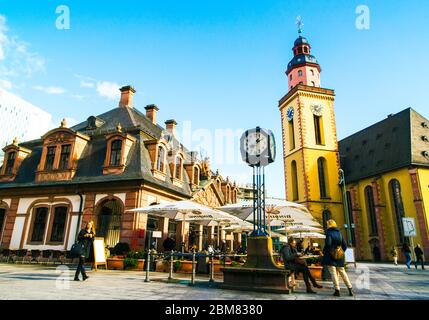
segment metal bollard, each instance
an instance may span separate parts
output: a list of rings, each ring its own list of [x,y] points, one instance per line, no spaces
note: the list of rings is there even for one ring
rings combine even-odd
[[[149,275],[150,268],[151,254],[149,249],[148,251],[146,265],[146,275],[145,282],[150,282]]]
[[[214,282],[214,261],[213,254],[210,254],[210,277],[209,282]]]
[[[191,279],[191,283],[188,285],[193,286],[195,285],[195,250],[192,254],[192,268]]]
[[[168,280],[172,280],[173,278],[172,273],[173,275],[174,261],[173,263],[174,255],[174,251],[172,250],[170,254],[170,267]]]

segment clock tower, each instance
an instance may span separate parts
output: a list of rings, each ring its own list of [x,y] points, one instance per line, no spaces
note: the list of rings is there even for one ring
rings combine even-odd
[[[286,73],[289,85],[288,92],[279,102],[279,107],[281,114],[284,157],[284,165],[286,192],[286,200],[306,205],[315,218],[323,225],[330,218],[335,219],[339,227],[344,226],[344,217],[342,192],[339,183],[339,173],[340,167],[334,110],[334,99],[335,95],[333,90],[322,88],[320,84],[320,75],[321,69],[316,58],[310,53],[311,47],[307,39],[301,35],[301,29],[293,47],[294,56],[288,65]]]

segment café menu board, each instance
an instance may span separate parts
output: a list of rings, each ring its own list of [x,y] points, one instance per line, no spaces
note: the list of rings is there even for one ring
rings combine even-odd
[[[106,263],[105,247],[104,238],[102,237],[98,237],[94,238],[93,246],[94,256],[94,267],[96,271],[98,265],[104,265],[106,268]]]
[[[354,264],[356,265],[355,257],[354,252],[354,248],[348,247],[346,251],[345,252],[345,262],[348,263]]]

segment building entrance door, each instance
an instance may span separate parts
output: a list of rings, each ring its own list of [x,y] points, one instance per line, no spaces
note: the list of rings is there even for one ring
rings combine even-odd
[[[122,208],[121,204],[116,200],[107,200],[100,205],[98,209],[97,224],[97,236],[104,237],[106,245],[110,248],[114,247],[120,240],[120,239]]]

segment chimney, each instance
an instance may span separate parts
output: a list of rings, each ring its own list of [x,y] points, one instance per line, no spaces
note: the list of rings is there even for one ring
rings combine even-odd
[[[171,135],[175,137],[176,133],[176,128],[177,122],[174,120],[168,120],[166,122],[165,121],[166,129]]]
[[[153,124],[156,125],[157,110],[158,112],[159,110],[159,108],[154,104],[150,104],[152,105],[147,105],[145,108],[146,112],[146,116],[150,119]]]
[[[133,108],[133,96],[136,91],[135,90],[132,86],[128,85],[121,88],[120,87],[121,95],[120,101],[119,103],[119,107],[128,107]]]

